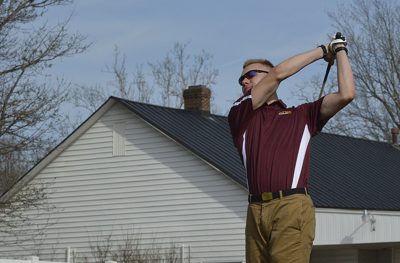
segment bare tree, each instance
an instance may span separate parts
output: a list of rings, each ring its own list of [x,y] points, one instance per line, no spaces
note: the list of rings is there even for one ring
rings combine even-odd
[[[104,86],[100,84],[95,84],[91,86],[79,85],[77,84],[73,89],[70,98],[70,102],[74,104],[75,106],[85,110],[91,113],[95,111],[103,102],[107,100],[108,97],[112,95],[109,90]],[[80,116],[76,118],[80,119],[78,123],[83,121],[82,118],[88,116]]]
[[[56,87],[49,85],[46,70],[52,65],[52,61],[62,57],[69,56],[83,52],[88,48],[84,37],[78,34],[69,34],[67,28],[68,20],[52,27],[45,22],[38,24],[48,9],[54,6],[65,5],[72,2],[67,0],[43,0],[39,1],[25,0],[2,0],[0,4],[0,157],[1,161],[0,170],[1,183],[0,188],[0,231],[10,234],[19,232],[22,224],[29,223],[29,218],[25,216],[23,212],[28,209],[40,206],[46,195],[43,185],[29,186],[11,198],[5,200],[3,193],[25,173],[27,169],[43,157],[58,139],[54,133],[54,129],[62,119],[60,112],[60,107],[67,97],[68,83],[62,81],[58,83]]]
[[[143,65],[137,65],[136,70],[133,74],[133,82],[136,87],[137,96],[136,97],[138,101],[146,103],[150,103],[152,99],[152,97],[154,93],[154,89],[151,87],[146,79],[143,67]]]
[[[130,78],[126,66],[126,56],[120,52],[117,46],[115,46],[113,54],[113,62],[111,66],[106,66],[105,72],[111,74],[112,80],[108,82],[106,86],[103,84],[97,84],[90,86],[76,85],[72,92],[69,100],[76,106],[84,109],[90,113],[94,112],[109,96],[115,96],[140,102],[148,103],[151,101],[153,93],[153,88],[150,87],[145,77],[142,65],[137,66],[136,70],[133,74],[132,80]]]
[[[128,78],[128,74],[126,68],[126,55],[121,55],[117,46],[115,46],[114,51],[114,60],[112,65],[111,68],[107,67],[107,71],[113,75],[114,81],[110,84],[115,86],[115,87],[118,91],[119,95],[124,98],[134,98],[134,91],[132,83],[129,82]]]
[[[85,258],[85,262],[90,262],[93,260],[96,262],[103,263],[109,260],[111,260],[122,263],[145,263],[149,262],[156,263],[176,263],[180,261],[180,257],[179,248],[176,243],[172,242],[168,244],[160,245],[161,240],[152,239],[150,244],[147,244],[140,233],[136,231],[127,231],[122,241],[112,240],[117,238],[111,233],[107,235],[99,234],[94,241],[90,241],[90,248],[91,252],[90,261],[88,255],[81,255],[81,257]],[[190,262],[190,255],[188,255],[186,259]]]
[[[173,49],[167,53],[166,57],[159,62],[154,63],[148,62],[151,73],[150,77],[146,77],[146,71],[143,65],[137,65],[135,71],[130,79],[126,65],[126,56],[120,52],[117,47],[114,49],[112,66],[106,66],[106,72],[111,74],[112,79],[108,84],[108,89],[101,84],[87,87],[79,85],[74,89],[74,95],[72,100],[76,106],[80,107],[92,112],[96,109],[110,96],[116,96],[140,102],[160,104],[169,107],[182,108],[183,104],[183,98],[182,93],[188,86],[202,84],[211,88],[216,83],[216,79],[218,75],[218,70],[214,69],[212,65],[212,55],[204,51],[199,54],[192,56],[187,54],[187,50],[188,44],[175,43]],[[155,101],[153,95],[155,92],[160,94],[161,101]]]
[[[334,23],[335,28],[339,28],[347,38],[349,45],[349,54],[356,84],[356,99],[331,120],[327,128],[329,132],[382,141],[390,141],[390,129],[394,127],[400,127],[400,5],[390,0],[354,0],[350,3],[344,4],[338,8],[338,12],[328,14]],[[321,82],[314,82],[313,86],[319,89]],[[331,80],[331,87],[338,85]]]
[[[36,245],[46,236],[45,231],[47,227],[51,225],[49,216],[44,217],[43,214],[50,214],[55,211],[55,208],[47,203],[48,190],[48,184],[38,181],[34,184],[29,184],[10,198],[0,204],[0,245],[4,247],[16,245],[23,246],[25,242],[34,240]],[[40,226],[34,224],[32,218],[40,217],[45,220]],[[7,176],[10,178],[14,178],[17,176]],[[3,179],[8,177],[1,175]],[[13,181],[9,181],[9,183],[13,183]],[[13,173],[16,170],[12,170]]]
[[[133,72],[133,77],[130,81],[126,67],[126,55],[124,54],[121,55],[118,47],[115,47],[114,52],[114,60],[113,64],[111,68],[107,67],[107,71],[113,75],[114,80],[110,84],[114,86],[117,91],[117,95],[123,98],[135,100],[140,102],[149,103],[151,99],[153,93],[153,89],[151,88],[146,80],[143,65],[136,65],[136,71]]]
[[[155,83],[160,89],[161,93],[162,105],[170,107],[182,108],[183,104],[183,98],[182,93],[184,89],[191,85],[198,85],[200,84],[208,86],[210,89],[216,83],[216,79],[218,75],[218,70],[214,69],[212,65],[212,55],[203,50],[201,53],[192,57],[186,53],[187,44],[175,43],[173,49],[166,56],[163,60],[156,63],[149,63],[152,71]]]

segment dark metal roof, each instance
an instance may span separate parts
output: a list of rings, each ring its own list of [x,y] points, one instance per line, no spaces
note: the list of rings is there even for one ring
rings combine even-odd
[[[355,209],[391,210],[400,210],[400,150],[389,143],[383,143],[330,134],[322,133],[312,139],[311,174],[309,184],[309,190],[317,207],[332,208]],[[245,172],[240,159],[231,138],[227,117],[209,114],[201,114],[195,112],[140,103],[112,97],[149,123],[200,157],[214,166],[246,189],[247,183]]]
[[[389,143],[384,143],[330,134],[326,134],[322,133],[312,139],[311,175],[309,186],[318,207],[331,207],[356,208],[383,210],[400,210],[400,148],[396,147]]]

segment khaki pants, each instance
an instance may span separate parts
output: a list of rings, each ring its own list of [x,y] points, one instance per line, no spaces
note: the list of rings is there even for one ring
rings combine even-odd
[[[248,205],[246,228],[246,263],[308,263],[311,251],[315,233],[315,209],[312,201],[309,195],[295,194],[285,197],[276,199],[263,203],[253,203]]]

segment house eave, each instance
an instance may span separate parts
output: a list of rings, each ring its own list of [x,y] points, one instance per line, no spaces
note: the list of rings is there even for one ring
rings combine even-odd
[[[394,244],[400,242],[400,211],[369,210],[365,211],[362,209],[351,209],[316,208],[316,235],[314,245],[319,246],[357,245],[363,245],[385,243],[390,243]]]

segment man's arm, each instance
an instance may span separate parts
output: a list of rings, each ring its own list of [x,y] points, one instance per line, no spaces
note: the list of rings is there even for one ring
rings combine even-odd
[[[324,54],[322,49],[319,47],[314,49],[294,56],[285,60],[270,70],[269,74],[268,74],[257,84],[252,88],[251,93],[252,97],[253,109],[256,109],[261,106],[273,95],[274,95],[281,81],[291,76],[299,71],[306,66],[319,59],[323,57]]]
[[[352,101],[355,95],[355,88],[351,66],[346,53],[344,50],[336,52],[337,73],[338,81],[338,92],[332,93],[325,96],[321,105],[320,114],[320,119],[322,120],[333,116],[334,115]],[[335,45],[335,49],[345,45],[339,44]]]

